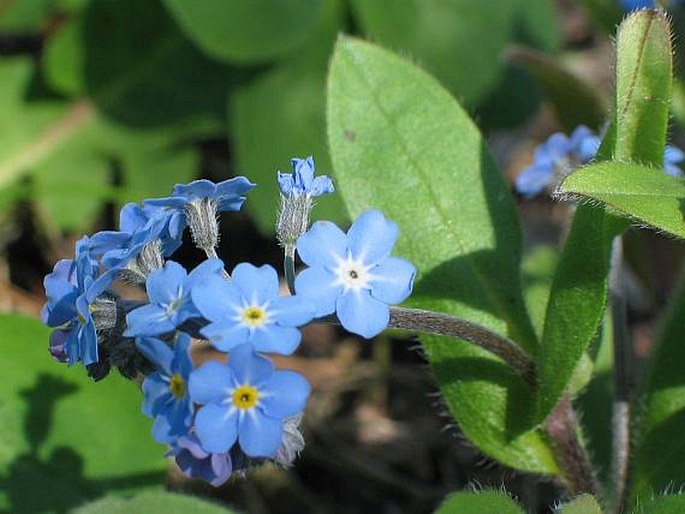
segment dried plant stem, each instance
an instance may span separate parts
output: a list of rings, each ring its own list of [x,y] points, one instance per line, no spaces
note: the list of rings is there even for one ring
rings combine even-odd
[[[449,336],[461,339],[480,347],[500,357],[530,385],[535,388],[536,378],[534,362],[521,348],[512,341],[477,324],[442,313],[423,310],[391,306],[389,328],[395,328]]]
[[[613,373],[614,391],[612,421],[612,470],[614,489],[614,497],[613,512],[620,513],[624,510],[628,489],[631,437],[630,427],[631,411],[631,396],[630,369],[632,358],[632,350],[627,319],[626,297],[620,275],[623,258],[622,237],[618,236],[613,240],[611,270],[609,281],[610,295],[610,302],[613,326],[613,344],[614,364]]]

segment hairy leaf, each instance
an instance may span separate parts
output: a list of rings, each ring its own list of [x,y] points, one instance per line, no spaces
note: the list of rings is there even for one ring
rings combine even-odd
[[[507,495],[493,491],[484,491],[476,493],[461,492],[450,495],[440,507],[435,512],[435,514],[460,514],[467,513],[490,514],[523,514],[523,511],[520,506]]]

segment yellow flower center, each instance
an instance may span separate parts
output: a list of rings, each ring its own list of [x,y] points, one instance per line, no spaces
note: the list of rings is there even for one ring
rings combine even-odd
[[[244,385],[235,389],[232,395],[232,398],[234,406],[239,409],[251,409],[258,403],[259,393],[257,389],[251,386]]]
[[[185,396],[186,392],[186,385],[185,381],[182,376],[178,374],[174,374],[171,378],[169,385],[169,390],[175,398],[181,398]]]
[[[86,319],[83,315],[79,313],[77,316],[78,321],[81,325],[85,325],[87,320]]]
[[[244,310],[242,314],[242,317],[245,324],[255,327],[259,326],[265,323],[267,317],[265,311],[259,307],[252,306]]]

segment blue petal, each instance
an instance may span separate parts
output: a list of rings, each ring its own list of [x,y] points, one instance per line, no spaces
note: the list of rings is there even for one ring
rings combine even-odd
[[[223,322],[214,322],[202,328],[200,332],[203,336],[209,340],[211,344],[221,351],[226,352],[237,346],[247,343],[250,333],[249,328],[241,323],[227,321]]]
[[[412,292],[413,282],[416,272],[416,268],[409,262],[403,259],[394,257],[388,257],[372,270],[371,293],[373,297],[387,304],[395,304],[400,303],[406,299]]]
[[[279,290],[279,286],[278,275],[274,268],[268,265],[257,267],[249,263],[240,263],[234,269],[232,273],[232,284],[239,288],[244,298],[252,305],[256,304],[260,305],[269,300],[278,296]]]
[[[175,330],[175,325],[169,318],[165,308],[154,304],[146,304],[128,313],[126,319],[127,323],[127,327],[123,335],[127,337],[150,336],[160,335]]]
[[[343,289],[342,285],[334,285],[337,280],[336,275],[320,267],[305,269],[297,275],[295,282],[295,289],[297,293],[297,297],[301,297],[314,305],[316,308],[315,316],[321,316],[333,313],[335,310],[335,304],[338,297],[342,293]]]
[[[290,195],[293,191],[294,183],[292,174],[288,173],[277,172],[277,179],[281,193],[285,195]]]
[[[144,398],[142,409],[143,414],[151,418],[156,416],[163,410],[165,405],[171,396],[169,389],[169,382],[159,373],[156,372],[149,375],[143,382],[142,387]]]
[[[239,211],[245,199],[246,194],[256,186],[245,177],[239,176],[234,178],[220,182],[216,186],[216,199],[218,203],[218,209],[220,212],[229,211]]]
[[[681,162],[685,159],[685,153],[680,149],[672,145],[666,145],[664,153],[664,164],[675,164]]]
[[[300,326],[312,320],[316,312],[316,306],[310,301],[299,296],[290,296],[288,297],[281,297],[273,299],[269,304],[267,311],[270,319],[282,326]]]
[[[167,261],[164,267],[154,270],[149,276],[146,283],[147,293],[151,303],[168,304],[181,297],[181,293],[187,274],[185,269],[179,264],[173,261]]]
[[[201,314],[208,320],[218,322],[228,321],[234,317],[243,307],[243,299],[242,292],[232,283],[230,283],[222,277],[215,275],[204,276],[204,279],[198,283],[193,285],[191,289],[191,296],[193,303]]]
[[[363,213],[356,219],[348,231],[348,246],[354,259],[358,259],[367,265],[379,262],[390,254],[398,236],[399,230],[396,224],[387,219],[380,211],[372,210]]]
[[[183,197],[191,200],[205,198],[214,196],[217,186],[212,182],[205,179],[196,180],[188,184],[177,184],[174,186],[172,194],[178,197]]]
[[[303,410],[305,406],[311,390],[311,386],[304,377],[299,374],[292,371],[287,370],[285,371],[275,371],[271,377],[262,385],[263,392],[260,398],[260,405],[268,416],[280,419],[297,414]]]
[[[163,419],[164,423],[160,422],[158,431],[155,434],[155,428],[153,425],[153,437],[157,442],[164,443],[170,443],[188,434],[192,418],[191,405],[187,398],[179,398],[173,398],[166,407],[166,409],[156,418],[156,422]]]
[[[371,297],[369,290],[362,290],[356,293],[351,292],[342,296],[338,299],[336,311],[342,326],[349,331],[369,339],[380,333],[387,327],[389,320],[389,307],[384,303]]]
[[[223,453],[219,454],[215,453],[210,455],[211,468],[215,476],[212,480],[208,480],[211,485],[218,487],[227,481],[232,472],[232,461],[229,453]]]
[[[166,376],[170,377],[174,373],[172,363],[174,359],[174,353],[165,342],[155,338],[149,337],[141,337],[136,340],[136,345],[139,351],[144,355],[146,359],[153,363],[159,369],[163,371]]]
[[[79,333],[79,355],[85,366],[98,362],[98,352],[97,335],[95,325],[91,319],[83,326]]]
[[[89,251],[91,258],[99,257],[112,250],[117,249],[123,249],[127,248],[131,241],[131,234],[127,232],[113,231],[102,231],[93,235],[90,240]]]
[[[314,177],[315,169],[313,158],[314,157],[310,156],[305,159],[293,158],[291,161],[295,183],[301,192],[309,192]]]
[[[542,151],[547,158],[553,161],[557,161],[567,157],[572,150],[572,144],[568,137],[562,133],[555,133],[550,136],[542,146]]]
[[[553,177],[553,166],[549,163],[544,163],[540,164],[535,164],[526,168],[521,172],[517,176],[514,183],[516,191],[526,198],[532,197],[542,193],[551,182]]]
[[[188,383],[188,389],[190,397],[194,403],[202,404],[219,403],[226,399],[235,385],[234,375],[230,367],[215,361],[208,361],[193,371],[190,375]]]
[[[191,361],[190,353],[191,339],[189,335],[185,333],[179,333],[174,344],[174,358],[172,366],[172,370],[177,373],[178,373],[187,380],[193,368],[192,359]]]
[[[681,168],[675,164],[669,163],[665,163],[664,166],[664,172],[669,175],[675,177],[681,177],[683,176],[683,172]]]
[[[274,369],[274,365],[269,359],[254,352],[251,346],[246,344],[235,347],[229,354],[228,366],[232,369],[238,384],[243,385],[251,385],[258,386],[270,377]]]
[[[241,448],[248,456],[255,457],[272,457],[275,455],[282,443],[283,433],[283,426],[282,421],[262,414],[257,409],[253,409],[251,412],[241,417],[239,431],[239,443]]]
[[[307,232],[299,237],[297,243],[297,250],[299,255],[303,262],[309,266],[314,266],[335,267],[341,259],[347,258],[347,237],[336,225],[331,222],[325,221],[316,221]]]
[[[206,280],[210,277],[215,276],[222,278],[222,272],[224,269],[224,264],[219,258],[212,258],[204,261],[193,269],[188,276],[188,278],[185,282],[185,287],[189,289]]]
[[[335,191],[333,183],[331,179],[327,176],[323,175],[323,176],[316,177],[313,181],[310,192],[312,196],[318,196],[326,194],[330,194]]]
[[[198,412],[195,419],[195,423],[196,433],[204,449],[209,452],[216,453],[223,453],[228,451],[236,441],[238,434],[238,413],[236,409],[232,409],[224,405],[213,404],[202,407]]]
[[[119,225],[120,231],[130,233],[143,229],[150,219],[148,217],[144,212],[141,206],[135,203],[127,203],[120,211]]]
[[[248,341],[258,352],[273,353],[284,355],[291,355],[297,348],[301,339],[301,334],[298,329],[290,327],[281,327],[274,325],[267,325],[253,332]]]

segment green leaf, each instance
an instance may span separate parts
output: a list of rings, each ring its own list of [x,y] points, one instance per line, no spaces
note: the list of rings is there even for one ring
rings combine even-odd
[[[635,164],[612,162],[605,162],[588,166],[573,173],[565,180],[559,190],[562,193],[582,196],[581,200],[587,198],[601,202],[621,212],[628,218],[666,232],[681,238],[685,238],[685,221],[684,217],[685,199],[685,182],[681,179],[664,174],[662,167],[657,169]]]
[[[605,307],[611,243],[612,239],[627,227],[625,222],[606,212],[603,206],[579,205],[567,238],[552,288],[538,363],[538,374],[540,385],[539,420],[544,419],[565,391],[580,359],[594,338]],[[598,153],[597,162],[611,159],[644,161],[662,167],[670,82],[661,68],[665,66],[670,77],[670,33],[665,13],[657,11],[644,10],[631,14],[619,27],[617,45],[617,82],[614,121]]]
[[[668,106],[671,98],[673,66],[671,31],[667,16],[663,11],[643,10],[629,15],[620,25],[617,36],[617,59],[616,92],[617,102],[616,123],[618,128],[614,156],[615,160],[630,160],[661,167],[663,163],[663,158],[669,114]]]
[[[3,484],[0,493],[0,508],[17,513],[60,511],[97,497],[107,490],[130,490],[161,485],[164,478],[164,447],[155,443],[150,436],[151,422],[140,413],[142,397],[137,386],[114,374],[102,382],[93,383],[80,366],[69,367],[53,362],[46,350],[50,330],[36,320],[18,316],[2,315],[0,319],[0,333],[12,336],[3,338],[3,357],[0,361],[0,372],[3,378],[0,387],[0,480]]]
[[[6,2],[0,5],[0,29],[7,31],[38,31],[41,25],[46,23],[50,14],[54,7],[54,0],[32,0],[28,1],[12,1]]]
[[[429,72],[433,74],[451,91],[466,104],[473,105],[486,96],[496,84],[503,71],[502,53],[512,33],[518,0],[503,0],[498,2],[495,9],[489,2],[475,2],[471,0],[395,0],[390,10],[386,0],[352,0],[353,10],[365,35],[392,49],[408,54],[419,61]]]
[[[195,514],[231,514],[233,511],[219,505],[197,498],[176,493],[164,492],[147,492],[131,498],[107,497],[70,511],[74,514],[185,514],[191,512]]]
[[[558,514],[602,514],[602,510],[596,499],[590,495],[583,495],[577,498],[576,498],[570,502],[563,505],[558,509]]]
[[[680,488],[685,482],[685,440],[682,436],[683,425],[685,421],[685,348],[682,338],[685,328],[685,278],[681,281],[658,338],[649,365],[643,390],[643,408],[640,431],[633,467],[634,491],[636,495],[647,497],[654,491],[661,491],[668,487]]]
[[[420,272],[411,305],[456,314],[512,338],[533,354],[536,350],[536,338],[522,299],[519,265],[520,253],[520,229],[510,194],[475,126],[453,98],[425,72],[380,48],[349,38],[339,39],[329,74],[328,105],[329,141],[337,185],[350,213],[356,216],[366,209],[379,208],[400,225],[400,236],[395,253],[412,261]],[[529,424],[534,393],[497,358],[460,340],[426,336],[421,339],[446,401],[467,437],[486,453],[514,468],[543,473],[553,473],[557,470],[549,448],[541,433]]]
[[[502,493],[491,491],[482,491],[477,493],[460,492],[450,495],[440,507],[435,512],[435,514],[462,514],[467,513],[490,514],[521,514],[524,512],[519,505],[508,496]]]
[[[538,49],[545,52],[554,53],[560,49],[562,41],[562,31],[560,15],[557,4],[548,0],[519,0],[514,37],[516,41],[524,45]]]
[[[536,247],[524,257],[522,268],[522,275],[525,301],[538,337],[542,336],[545,315],[551,287],[558,260],[558,252],[551,246],[540,245]]]
[[[237,74],[230,68],[211,60],[198,50],[187,40],[158,0],[139,2],[132,0],[91,0],[82,14],[76,16],[48,41],[43,67],[50,84],[61,92],[88,96],[102,113],[115,120],[139,127],[167,127],[171,125],[213,122],[217,131],[224,124],[226,92]]]
[[[322,5],[325,0],[236,0],[228,2],[188,2],[184,0],[163,0],[165,4],[185,33],[203,51],[214,58],[230,62],[249,63],[270,61],[292,53],[303,45],[314,28]]]
[[[635,514],[681,514],[685,509],[685,495],[666,495],[646,502],[638,507],[635,512]]]
[[[325,101],[326,68],[329,55],[342,20],[342,7],[337,0],[327,0],[315,32],[317,44],[297,58],[283,62],[279,67],[240,87],[231,95],[229,117],[233,121],[230,133],[234,139],[237,169],[258,184],[245,206],[264,234],[273,234],[279,203],[279,192],[275,171],[291,172],[290,158],[313,155],[318,174],[329,174],[332,168],[326,142]],[[340,197],[336,194],[319,198],[312,217],[343,223],[347,220]]]
[[[510,60],[523,66],[535,76],[547,98],[555,109],[558,118],[566,131],[569,132],[582,123],[597,130],[603,126],[606,120],[608,108],[604,99],[597,89],[563,67],[557,61],[540,53],[527,49],[515,49],[509,51],[508,55]]]

